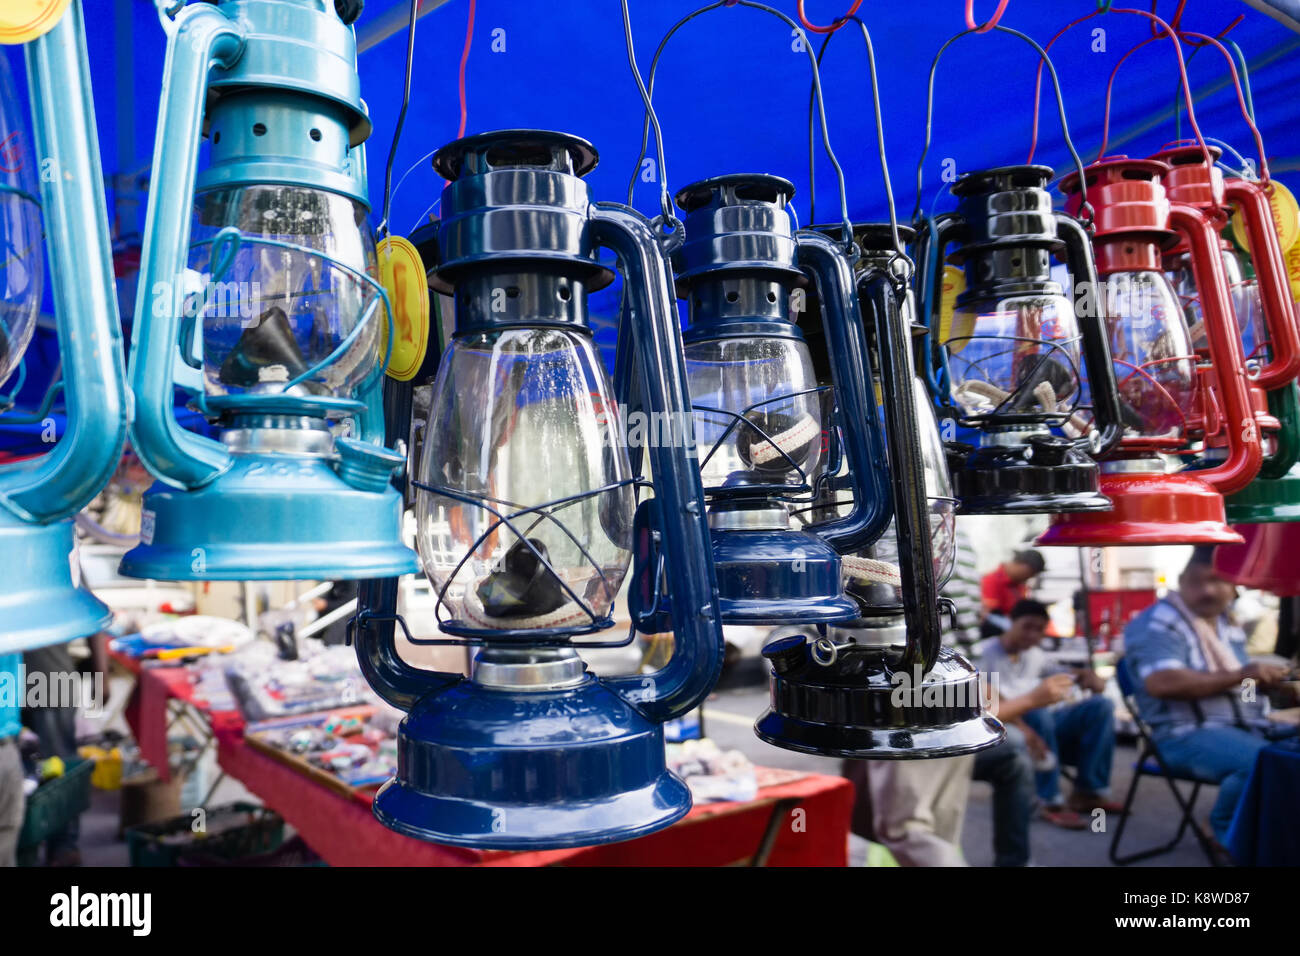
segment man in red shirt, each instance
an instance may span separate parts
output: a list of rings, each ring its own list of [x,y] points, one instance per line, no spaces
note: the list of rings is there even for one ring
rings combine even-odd
[[[1028,583],[1045,569],[1044,557],[1034,549],[1015,552],[1010,560],[1004,562],[981,579],[981,590],[983,617],[981,632],[984,637],[995,636],[1009,629],[1009,613],[1017,602],[1028,596]]]

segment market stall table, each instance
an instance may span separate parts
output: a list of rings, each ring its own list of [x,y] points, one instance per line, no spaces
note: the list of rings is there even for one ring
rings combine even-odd
[[[110,657],[135,676],[136,682],[125,709],[125,717],[134,735],[142,757],[153,767],[160,780],[165,782],[171,779],[168,745],[168,733],[179,724],[198,742],[199,747],[190,762],[196,762],[213,742],[212,727],[220,723],[233,722],[242,727],[242,716],[232,711],[214,711],[195,695],[193,675],[191,669],[181,665],[148,666],[139,659],[111,650]]]
[[[683,820],[668,829],[635,840],[595,847],[529,852],[483,851],[427,843],[390,831],[375,819],[370,808],[371,791],[328,785],[289,766],[244,736],[245,722],[237,711],[214,711],[196,697],[189,667],[143,667],[138,660],[113,654],[138,679],[126,715],[144,757],[162,774],[167,770],[167,731],[178,719],[206,721],[205,744],[215,739],[219,766],[275,810],[331,865],[473,866],[600,865],[717,865],[842,866],[847,864],[849,825],[854,795],[853,786],[842,777],[812,774],[760,789],[754,801],[697,804]]]

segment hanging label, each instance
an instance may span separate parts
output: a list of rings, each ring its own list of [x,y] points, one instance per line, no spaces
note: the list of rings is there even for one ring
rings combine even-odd
[[[939,344],[947,344],[954,338],[960,340],[948,346],[952,352],[960,351],[965,345],[968,337],[972,331],[972,327],[954,328],[954,320],[957,296],[965,290],[966,284],[963,268],[947,264],[943,269],[941,280],[941,294],[939,314],[938,339]],[[965,326],[973,326],[973,320],[961,323]]]
[[[1293,299],[1300,303],[1300,241],[1284,252],[1284,258],[1286,263],[1291,292]]]
[[[0,5],[0,44],[9,45],[23,44],[38,38],[51,30],[59,21],[70,4],[70,0],[4,0]]]
[[[387,237],[379,244],[378,251],[380,281],[386,290],[392,307],[394,322],[391,352],[385,374],[398,381],[408,381],[414,377],[423,363],[427,351],[430,318],[429,289],[425,267],[416,248],[404,237]],[[388,333],[386,321],[381,328],[381,343],[386,339]]]
[[[1274,226],[1277,232],[1281,249],[1285,252],[1295,246],[1300,239],[1300,206],[1289,188],[1273,179],[1269,203]],[[1231,238],[1243,249],[1249,252],[1249,243],[1243,218],[1239,213],[1233,215],[1230,221]]]

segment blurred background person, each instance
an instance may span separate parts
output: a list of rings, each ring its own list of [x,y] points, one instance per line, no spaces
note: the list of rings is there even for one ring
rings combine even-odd
[[[1009,560],[1003,562],[981,579],[982,618],[981,633],[983,637],[992,637],[1005,631],[1010,625],[1010,612],[1017,602],[1028,596],[1029,583],[1044,571],[1045,565],[1044,557],[1035,550],[1016,551]]]
[[[1123,806],[1109,798],[1115,741],[1113,703],[1104,695],[1105,683],[1091,668],[1072,668],[1062,673],[1053,673],[1051,663],[1040,647],[1049,623],[1048,607],[1038,601],[1024,598],[1012,606],[1008,630],[975,646],[982,672],[998,675],[999,720],[1020,727],[1034,763],[1036,791],[1041,804],[1040,816],[1055,825],[1080,830],[1089,824],[1082,816],[1099,807],[1109,813],[1122,813]],[[1067,801],[1060,791],[1061,764],[1077,768],[1073,791]],[[1092,691],[1093,695],[1072,701],[1077,687]]]

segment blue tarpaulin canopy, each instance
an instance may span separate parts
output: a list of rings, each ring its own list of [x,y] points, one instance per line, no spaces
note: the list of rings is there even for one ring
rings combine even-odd
[[[638,181],[634,205],[651,214],[657,211],[660,167],[637,167],[644,109],[627,61],[619,4],[609,0],[477,0],[464,72],[465,133],[524,127],[558,129],[593,141],[602,160],[589,178],[599,199],[623,200],[634,169],[645,168],[655,182]],[[806,225],[809,210],[808,131],[810,60],[797,34],[770,14],[739,6],[715,9],[685,25],[663,50],[653,96],[663,130],[670,190],[711,175],[745,171],[776,173],[796,183],[795,212]],[[923,168],[923,207],[948,208],[944,175],[1027,160],[1038,54],[1020,39],[996,31],[961,38],[945,52],[935,78],[933,140]],[[152,0],[87,0],[86,11],[102,153],[117,237],[127,246],[142,225],[166,40]],[[875,41],[888,162],[901,219],[909,220],[917,197],[916,166],[924,145],[927,74],[937,49],[965,26],[960,0],[866,1],[858,11]],[[407,233],[435,212],[441,183],[426,155],[456,137],[461,117],[459,76],[471,7],[469,0],[423,0],[418,24],[410,106],[394,166],[393,232]],[[1256,116],[1274,176],[1300,193],[1300,137],[1294,94],[1300,81],[1300,4],[1292,0],[1187,0],[1180,27],[1215,36],[1241,17],[1229,35],[1248,60]],[[849,215],[855,219],[883,219],[886,212],[864,44],[852,24],[832,40],[821,69],[831,143],[845,171]],[[1071,134],[1084,162],[1097,157],[1108,81],[1123,55],[1151,34],[1147,20],[1111,10],[1070,31],[1050,51],[1062,84]],[[1166,40],[1149,43],[1123,64],[1115,81],[1108,152],[1147,155],[1189,131],[1185,113],[1177,117],[1178,72],[1172,45]],[[375,126],[369,143],[370,195],[376,223],[383,203],[384,169],[402,96],[409,0],[370,0],[357,24],[362,88]],[[1218,51],[1184,49],[1201,129],[1252,160],[1257,152]],[[1002,22],[1044,44],[1067,22],[1098,9],[1097,0],[1011,1]],[[680,0],[629,0],[636,54],[643,76],[665,31],[700,4]],[[1069,157],[1046,82],[1035,159],[1066,173]],[[817,219],[839,218],[833,168],[817,146]],[[37,402],[57,351],[34,342],[24,403]],[[830,23],[850,0],[807,0],[807,15],[816,23]],[[26,94],[20,50],[7,49],[22,98]],[[795,0],[773,0],[772,5],[794,19]],[[992,14],[993,0],[976,0],[977,16]],[[1158,13],[1171,18],[1178,4],[1161,0]],[[611,295],[592,305],[597,312],[614,307]]]

